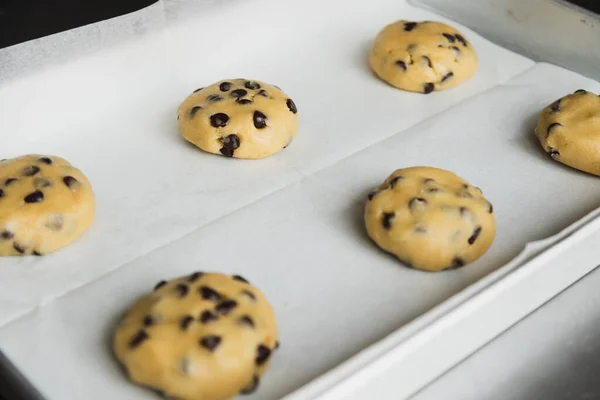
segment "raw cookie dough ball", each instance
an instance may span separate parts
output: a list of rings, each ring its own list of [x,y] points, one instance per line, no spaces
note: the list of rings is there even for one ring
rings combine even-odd
[[[0,161],[0,256],[37,255],[44,255],[66,246],[80,236],[93,222],[95,211],[95,202],[92,188],[87,178],[77,169],[64,159],[54,156],[26,155],[16,158]]]
[[[261,82],[242,79],[232,79],[218,82],[210,86],[196,90],[180,105],[177,116],[179,129],[184,138],[205,151],[227,157],[250,159],[264,158],[277,153],[288,146],[295,136],[298,128],[298,118],[296,104],[278,87]]]
[[[385,182],[370,193],[364,215],[367,232],[379,247],[393,254],[403,263],[421,270],[436,271],[463,266],[481,257],[490,248],[495,236],[495,220],[491,203],[484,198],[480,189],[472,186],[451,172],[431,167],[414,167],[398,170],[388,177]]]
[[[154,389],[166,396],[183,400],[217,400],[228,399],[240,394],[249,394],[258,388],[260,378],[269,366],[271,353],[278,347],[275,316],[265,296],[241,276],[198,272],[188,276],[157,284],[153,292],[140,299],[126,314],[115,332],[113,345],[116,356],[128,371],[130,379],[137,383]]]
[[[556,101],[544,109],[540,116],[535,132],[544,150],[555,160],[572,167],[596,175],[600,175],[600,97],[593,93],[581,89]]]
[[[370,65],[374,72],[382,79],[395,87],[409,91],[421,92],[427,94],[435,90],[440,90],[456,86],[473,75],[477,68],[477,55],[472,46],[459,31],[443,23],[430,21],[416,22],[401,20],[385,27],[376,37],[370,55]]]

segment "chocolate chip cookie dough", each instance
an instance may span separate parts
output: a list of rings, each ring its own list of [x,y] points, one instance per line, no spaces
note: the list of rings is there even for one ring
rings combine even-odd
[[[600,97],[594,93],[581,89],[571,94],[561,98],[549,105],[541,112],[535,132],[543,149],[555,160],[576,169],[600,176]]]
[[[192,275],[158,283],[152,292],[139,300],[126,314],[115,332],[113,344],[115,354],[127,371],[132,381],[159,391],[166,397],[184,400],[219,400],[228,399],[240,394],[249,394],[255,391],[270,362],[272,353],[278,348],[278,333],[274,314],[265,296],[241,276],[197,272]]]
[[[55,156],[28,155],[0,161],[0,256],[44,255],[66,246],[80,236],[93,222],[95,211],[95,201],[91,185],[85,175],[65,160]]]
[[[428,94],[434,91],[450,88],[458,85],[472,76],[476,71],[478,63],[476,53],[471,43],[457,30],[443,23],[430,21],[416,22],[401,20],[385,27],[376,37],[370,55],[370,65],[374,72],[383,80],[400,89]]]
[[[480,189],[471,185],[453,173],[445,170],[429,167],[413,167],[395,171],[374,191],[369,194],[364,216],[367,232],[373,241],[382,249],[393,254],[405,265],[428,271],[437,271],[460,267],[480,258],[490,248],[495,236],[495,221],[492,204],[485,199]]]
[[[227,157],[250,159],[264,158],[277,153],[288,146],[296,135],[298,127],[297,108],[293,100],[277,87],[263,82],[240,79],[232,79],[218,82],[210,86],[196,90],[180,105],[177,116],[179,129],[184,138],[205,151]]]

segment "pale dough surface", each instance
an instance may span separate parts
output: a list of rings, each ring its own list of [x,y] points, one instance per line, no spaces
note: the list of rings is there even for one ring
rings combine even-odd
[[[546,107],[541,113],[535,132],[543,149],[555,160],[579,170],[600,176],[600,97],[594,93],[579,89],[575,93],[565,96]]]
[[[495,236],[495,220],[491,203],[485,199],[480,190],[449,171],[430,167],[414,167],[397,170],[370,194],[365,209],[364,218],[368,235],[382,249],[393,254],[404,264],[421,270],[436,271],[463,266],[481,257],[490,248]]]
[[[476,53],[471,43],[455,28],[440,22],[427,21],[417,22],[400,20],[385,27],[376,37],[371,50],[369,60],[372,69],[379,77],[393,86],[404,90],[425,93],[450,88],[458,85],[469,78],[476,72],[478,63]]]
[[[298,117],[296,105],[283,91],[276,87],[263,82],[243,79],[231,79],[218,82],[197,90],[185,99],[179,108],[177,117],[179,130],[184,138],[203,150],[212,153],[234,158],[255,159],[264,158],[279,152],[290,144],[298,131]]]
[[[256,390],[270,362],[272,353],[278,345],[278,336],[275,316],[266,298],[261,291],[240,277],[216,273],[196,273],[189,276],[159,283],[154,291],[139,300],[125,315],[115,332],[113,344],[116,357],[126,369],[132,381],[159,391],[167,397],[185,400],[216,400],[227,399]]]
[[[60,157],[40,155],[28,155],[0,161],[0,256],[37,255],[47,254],[66,246],[80,236],[92,224],[95,213],[95,198],[90,183],[82,172]]]

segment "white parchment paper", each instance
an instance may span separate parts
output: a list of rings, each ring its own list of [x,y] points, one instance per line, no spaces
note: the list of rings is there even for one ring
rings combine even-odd
[[[530,242],[555,234],[596,207],[600,189],[593,178],[552,162],[537,146],[531,131],[540,108],[578,87],[599,91],[599,84],[557,67],[533,62],[501,48],[458,25],[479,52],[480,68],[473,78],[458,88],[426,96],[397,90],[374,78],[366,64],[368,45],[380,28],[397,19],[445,20],[397,1],[290,1],[256,0],[219,4],[118,45],[7,81],[0,86],[0,158],[29,153],[47,153],[63,156],[82,169],[92,181],[98,201],[97,222],[83,238],[61,252],[42,258],[0,258],[0,347],[50,400],[70,398],[103,399],[144,399],[151,394],[126,382],[113,360],[108,343],[114,320],[133,300],[150,289],[156,281],[200,270],[240,273],[264,290],[274,305],[280,322],[282,346],[255,399],[275,399],[311,380],[512,259]],[[408,270],[380,251],[364,236],[361,218],[364,195],[395,169],[419,164],[451,169],[482,189],[496,207],[499,236],[488,254],[473,265],[452,273],[428,274]],[[175,125],[175,110],[180,101],[196,88],[227,77],[247,77],[279,84],[297,103],[302,124],[297,138],[286,151],[263,161],[233,160],[206,154],[180,140]]]

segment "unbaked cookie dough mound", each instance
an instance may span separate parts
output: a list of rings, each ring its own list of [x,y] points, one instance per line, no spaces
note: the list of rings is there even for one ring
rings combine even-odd
[[[65,160],[56,156],[36,155],[27,155],[0,161],[0,256],[45,255],[68,245],[80,236],[92,224],[95,213],[95,198],[90,183],[84,174]]]
[[[412,167],[396,171],[371,193],[365,209],[364,217],[367,231],[372,240],[382,249],[395,255],[400,261],[408,266],[427,271],[436,271],[463,266],[481,257],[490,247],[495,237],[495,220],[491,203],[485,199],[480,189],[471,185],[453,173],[445,170],[429,167]]]
[[[232,79],[218,82],[210,86],[196,90],[180,106],[177,114],[179,130],[184,138],[204,151],[229,157],[249,159],[261,159],[277,153],[288,146],[296,135],[298,128],[298,118],[296,105],[292,99],[277,87],[263,82],[241,79]]]
[[[393,86],[404,90],[418,92],[427,94],[437,90],[447,89],[458,85],[472,76],[476,71],[478,63],[476,53],[471,43],[456,29],[443,23],[430,21],[416,22],[400,20],[385,27],[376,37],[370,55],[370,66],[379,77]]]
[[[131,380],[141,385],[152,388],[167,397],[185,400],[218,400],[229,399],[240,394],[248,394],[255,391],[270,362],[272,353],[278,346],[276,320],[272,309],[263,293],[240,276],[197,272],[192,275],[158,283],[152,292],[142,298],[128,311],[115,331],[113,345],[116,356],[127,371]]]
[[[535,132],[543,149],[555,160],[576,169],[600,176],[600,97],[594,93],[580,89],[574,93],[561,98],[545,108],[540,115]]]

